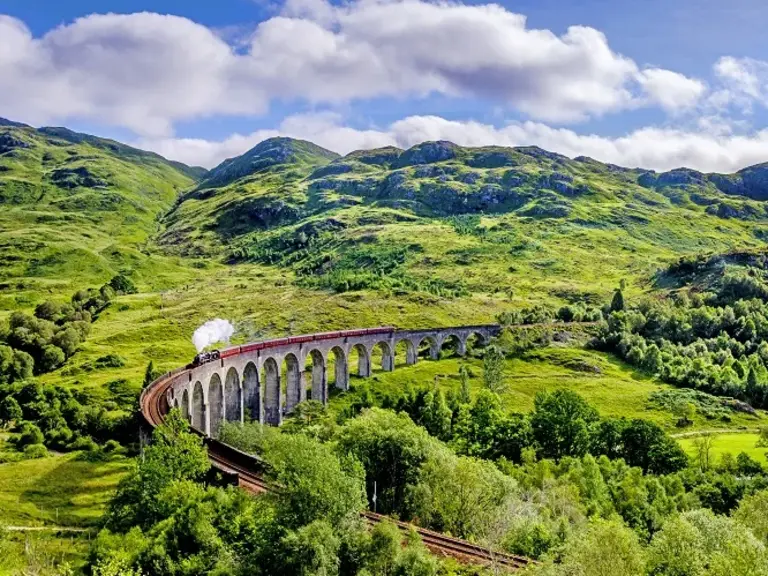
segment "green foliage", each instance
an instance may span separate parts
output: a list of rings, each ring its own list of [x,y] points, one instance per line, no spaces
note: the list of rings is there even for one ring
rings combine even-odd
[[[341,453],[351,455],[361,463],[365,471],[365,485],[369,500],[373,496],[375,483],[377,498],[377,510],[384,513],[405,511],[406,487],[417,482],[420,465],[424,462],[432,451],[440,449],[438,444],[428,435],[424,429],[417,426],[404,414],[396,415],[389,411],[373,408],[363,412],[359,417],[348,422],[339,432],[337,441]]]
[[[761,544],[749,530],[730,519],[714,515],[711,511],[700,510],[685,513],[668,521],[660,532],[655,535],[649,547],[649,574],[668,576],[682,576],[750,574],[760,576],[768,573],[768,556],[765,546]]]
[[[303,435],[276,435],[265,445],[264,458],[269,465],[268,477],[281,488],[277,503],[278,516],[282,524],[291,529],[310,524],[314,519],[323,518],[333,528],[365,508],[365,499],[362,468],[353,461],[340,460],[329,447]]]
[[[42,432],[35,424],[28,422],[22,422],[18,427],[18,435],[15,442],[18,449],[23,449],[28,446],[33,445],[38,445],[43,443],[44,437]]]
[[[199,437],[188,431],[188,425],[178,411],[172,411],[166,418],[165,423],[154,430],[151,444],[144,449],[138,467],[122,481],[110,506],[107,516],[107,527],[113,530],[126,531],[132,526],[148,527],[161,518],[168,503],[161,498],[161,493],[175,481],[200,479],[208,470],[210,466],[205,449]]]
[[[7,425],[19,420],[23,417],[23,412],[17,400],[11,396],[7,396],[0,401],[0,424]]]
[[[610,306],[611,312],[619,312],[624,310],[625,306],[623,294],[620,288],[615,290]]]
[[[564,456],[582,456],[588,452],[593,425],[597,422],[599,416],[596,410],[585,402],[578,394],[567,390],[557,390],[551,393],[538,393],[534,402],[534,410],[531,416],[531,424],[534,436],[540,448],[540,453],[543,457],[552,458],[560,458]]]
[[[26,445],[23,450],[24,458],[30,459],[43,458],[48,455],[48,451],[45,446],[41,443],[35,443]]]
[[[516,494],[516,483],[504,475],[490,462],[467,457],[459,457],[446,452],[436,454],[425,461],[420,470],[418,483],[410,489],[408,509],[412,511],[412,515],[433,528],[464,538],[475,539],[488,537],[502,510],[502,506]]]
[[[505,356],[503,350],[497,345],[492,345],[485,348],[483,359],[483,375],[484,383],[487,389],[492,392],[498,394],[503,392],[506,385],[503,372]]]
[[[118,274],[111,279],[108,285],[116,294],[136,294],[137,289],[133,281],[127,276],[123,274]]]
[[[667,474],[684,468],[687,464],[687,457],[678,444],[668,436],[658,425],[646,420],[636,419],[630,422],[622,432],[621,439],[623,446],[622,455],[629,465],[638,466],[649,472],[657,474]]]
[[[340,546],[340,541],[331,524],[323,520],[316,520],[286,534],[281,543],[286,553],[284,562],[290,573],[302,576],[333,576],[339,573],[339,561],[338,554]]]
[[[621,522],[598,520],[591,523],[584,533],[576,533],[567,541],[563,555],[562,574],[579,574],[585,576],[642,576],[645,572],[644,552],[636,534],[624,526]]]
[[[754,536],[760,540],[764,545],[768,546],[768,489],[767,489],[745,497],[734,512],[733,517],[737,522],[750,530]]]

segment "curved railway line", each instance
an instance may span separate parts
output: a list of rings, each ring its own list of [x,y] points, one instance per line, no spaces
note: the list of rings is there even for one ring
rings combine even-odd
[[[404,532],[412,528],[419,534],[423,542],[434,554],[453,557],[462,562],[478,564],[494,564],[510,570],[518,569],[535,562],[529,558],[491,550],[480,545],[422,528],[403,522],[395,522]],[[208,456],[213,466],[234,484],[247,491],[256,494],[268,492],[272,489],[263,478],[263,463],[258,458],[207,436],[204,440],[208,449]],[[150,384],[142,393],[140,399],[140,409],[147,424],[152,428],[161,424],[169,409],[166,393],[171,384],[172,378],[188,371],[191,367],[183,367],[163,375]],[[386,517],[366,510],[362,515],[369,524],[376,524]],[[270,342],[263,342],[268,346]]]

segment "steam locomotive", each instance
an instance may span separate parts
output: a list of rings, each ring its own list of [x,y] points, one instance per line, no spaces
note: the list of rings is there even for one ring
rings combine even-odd
[[[196,367],[206,363],[220,359],[221,355],[220,350],[211,350],[213,351],[202,352],[196,355],[193,360],[192,366]]]
[[[392,326],[383,326],[378,328],[356,329],[282,338],[232,347],[224,350],[214,350],[197,354],[194,358],[190,366],[196,367],[206,363],[245,353],[291,344],[302,344],[315,341],[351,337],[357,337],[366,335],[390,333],[397,329]]]

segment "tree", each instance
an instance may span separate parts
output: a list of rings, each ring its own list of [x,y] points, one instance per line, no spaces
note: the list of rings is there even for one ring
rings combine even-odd
[[[372,574],[384,576],[390,576],[394,572],[396,565],[398,556],[401,552],[403,538],[400,529],[390,519],[386,519],[378,524],[371,530],[371,539],[366,556],[367,556],[365,564]]]
[[[133,294],[137,292],[137,288],[131,279],[123,274],[119,274],[110,279],[109,285],[117,294]]]
[[[484,536],[495,519],[497,511],[507,499],[515,495],[516,483],[502,472],[491,462],[467,457],[458,457],[448,451],[431,456],[421,467],[418,484],[409,493],[409,507],[420,520],[433,529],[449,532],[463,538],[476,538]]]
[[[712,463],[712,449],[717,435],[705,433],[695,437],[693,442],[696,452],[696,461],[698,464],[701,471],[704,472],[708,471],[711,467]]]
[[[759,437],[755,447],[768,448],[768,426],[761,426],[759,430]]]
[[[567,541],[564,554],[563,563],[566,573],[582,576],[643,576],[645,562],[643,550],[635,533],[619,521],[598,519],[591,523],[585,533],[576,533]]]
[[[491,344],[485,350],[483,361],[484,374],[483,372],[485,387],[492,392],[499,394],[504,393],[506,386],[503,373],[505,360],[504,352],[499,345]]]
[[[424,428],[418,426],[405,414],[372,408],[363,411],[360,416],[348,422],[340,431],[337,437],[339,453],[350,455],[360,462],[365,470],[366,488],[369,500],[373,496],[375,483],[377,498],[377,510],[382,513],[403,512],[407,485],[416,483],[421,465],[433,451],[443,449],[440,443],[430,437]]]
[[[611,302],[610,309],[612,312],[623,311],[625,308],[625,304],[623,294],[621,289],[617,288],[615,291]]]
[[[210,467],[206,450],[200,438],[189,431],[189,426],[178,410],[172,410],[166,418],[164,424],[154,430],[151,443],[143,451],[137,467],[122,480],[108,509],[106,523],[107,527],[113,530],[126,531],[132,526],[149,527],[166,513],[166,501],[160,498],[160,493],[174,482],[184,480],[200,480]]]
[[[669,474],[687,467],[688,459],[685,453],[676,441],[669,437],[660,426],[650,421],[642,419],[633,419],[622,433],[622,441],[624,446],[623,457],[629,465],[641,467],[644,471],[656,474]]]
[[[685,513],[666,522],[661,530],[655,534],[650,544],[648,568],[650,574],[664,576],[731,576],[735,575],[766,576],[768,572],[768,554],[764,545],[746,528],[730,518],[716,515],[710,510],[701,509]]]
[[[12,349],[11,347],[0,344],[0,384],[7,383],[12,383],[26,380],[32,377],[34,366],[34,361],[31,355],[26,352]]]
[[[51,321],[57,321],[61,314],[62,306],[52,301],[48,300],[41,303],[36,306],[34,314],[37,318],[39,318]]]
[[[469,369],[466,364],[462,364],[459,368],[459,378],[460,382],[459,401],[463,404],[468,404],[471,402],[470,381],[470,374]]]
[[[23,422],[19,430],[15,443],[17,449],[21,450],[27,446],[38,444],[42,444],[44,440],[43,434],[39,427],[33,423],[29,422]]]
[[[57,332],[52,339],[52,343],[63,351],[66,357],[68,358],[74,355],[81,340],[80,334],[76,328],[72,326],[67,326],[67,327]]]
[[[539,451],[542,457],[558,459],[567,456],[582,456],[587,453],[591,440],[592,429],[599,420],[599,412],[574,391],[559,389],[552,392],[539,391],[534,398],[534,409],[531,415],[531,423],[534,437],[539,447]]]
[[[155,380],[159,375],[155,369],[154,364],[152,360],[150,360],[147,365],[144,376],[143,387],[145,388]]]
[[[42,373],[53,371],[60,366],[66,361],[66,357],[64,351],[59,347],[52,345],[47,345],[42,349],[42,353],[40,357],[40,360],[37,366],[39,371]]]
[[[322,518],[336,528],[344,520],[357,515],[366,505],[363,479],[365,474],[357,462],[347,459],[343,463],[330,446],[303,435],[277,434],[266,443],[263,457],[269,465],[269,479],[281,487],[275,496],[280,523],[293,530]]]
[[[735,520],[747,528],[768,547],[768,489],[766,489],[743,498],[733,516]]]
[[[283,558],[285,564],[283,573],[301,576],[333,576],[339,574],[339,554],[340,541],[333,526],[325,520],[316,520],[309,524],[287,534],[282,540],[281,545],[285,552]]]
[[[19,404],[15,398],[11,396],[6,396],[0,403],[0,424],[7,426],[13,422],[21,420],[23,416],[22,410]]]
[[[451,432],[452,412],[446,402],[442,391],[438,389],[434,389],[426,395],[424,405],[421,410],[419,421],[427,430],[432,435],[442,440],[447,441],[451,439]]]

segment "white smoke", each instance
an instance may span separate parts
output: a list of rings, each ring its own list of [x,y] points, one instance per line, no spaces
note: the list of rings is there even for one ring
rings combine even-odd
[[[217,318],[206,322],[195,330],[192,337],[192,341],[198,352],[200,352],[209,345],[219,342],[223,342],[228,344],[230,339],[234,333],[235,329],[231,322],[227,320]]]

